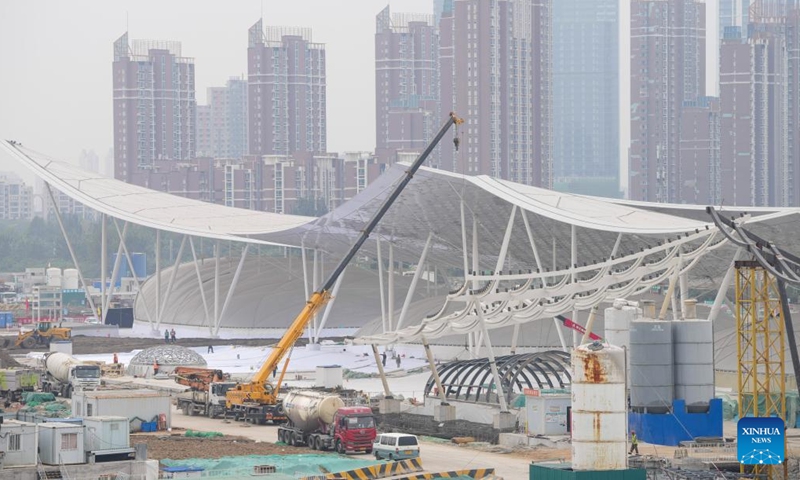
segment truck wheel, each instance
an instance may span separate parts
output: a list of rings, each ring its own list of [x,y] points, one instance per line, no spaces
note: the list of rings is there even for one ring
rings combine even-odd
[[[346,450],[342,442],[338,440],[337,440],[335,444],[335,448],[337,453],[342,454],[346,454]]]
[[[188,403],[184,403],[181,407],[182,411],[183,414],[188,416],[189,414],[189,405]]]
[[[21,347],[26,349],[30,349],[34,347],[36,343],[34,339],[32,337],[28,337],[23,340],[21,344]]]
[[[375,459],[377,460],[381,460],[381,457],[378,451],[375,451],[374,454]]]
[[[71,398],[72,390],[72,386],[70,385],[65,388],[62,396],[65,398]]]
[[[279,429],[277,434],[278,442],[284,442],[284,434],[283,430]]]

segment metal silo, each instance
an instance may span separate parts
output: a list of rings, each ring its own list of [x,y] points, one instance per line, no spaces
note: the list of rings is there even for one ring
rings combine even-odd
[[[633,303],[621,299],[614,301],[614,306],[605,309],[604,316],[605,331],[604,337],[609,344],[630,349],[630,323],[641,318],[642,314],[642,310]],[[628,357],[628,370],[630,370],[630,360]]]
[[[711,322],[704,320],[687,320],[673,323],[674,352],[675,356],[675,398],[685,400],[689,413],[704,412],[708,408],[709,400],[715,397],[714,374],[714,359],[713,330]]]
[[[625,370],[625,351],[619,347],[595,342],[577,347],[572,354],[572,469],[577,470],[618,470],[625,469],[627,465],[627,420]]]
[[[675,386],[674,375],[673,322],[648,319],[631,322],[630,333],[630,403],[633,411],[653,413],[665,413],[669,411],[673,403]]]

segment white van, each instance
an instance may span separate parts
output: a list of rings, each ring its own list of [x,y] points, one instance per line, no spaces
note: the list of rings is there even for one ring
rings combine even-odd
[[[419,442],[417,436],[409,434],[397,433],[385,433],[377,436],[373,445],[373,452],[376,459],[401,460],[419,457]]]

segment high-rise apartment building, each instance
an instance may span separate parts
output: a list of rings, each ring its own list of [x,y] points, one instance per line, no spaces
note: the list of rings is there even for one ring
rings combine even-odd
[[[211,87],[207,89],[207,105],[197,105],[197,155],[215,158],[240,159],[247,153],[247,81],[239,78],[230,78],[225,87]]]
[[[0,172],[0,220],[26,220],[32,218],[33,214],[33,188],[25,184],[23,180],[16,174],[12,172]]]
[[[457,151],[453,142],[441,142],[439,168],[472,175],[486,174],[520,183],[550,188],[552,184],[552,117],[551,0],[445,0],[440,23],[440,37],[441,119],[454,110],[466,120],[458,129],[459,147]]]
[[[256,155],[296,155],[307,157],[326,152],[326,57],[324,44],[312,43],[311,29],[283,27],[264,27],[260,19],[249,31],[248,60],[248,153]]]
[[[702,97],[692,102],[684,102],[681,114],[680,156],[682,176],[683,180],[680,185],[679,197],[684,204],[717,205],[722,204],[720,171],[721,165],[720,136],[720,116],[719,99],[715,97]]]
[[[114,139],[115,177],[128,182],[139,168],[150,168],[156,160],[178,161],[195,158],[195,125],[196,113],[194,60],[181,55],[180,42],[150,41],[135,40],[131,49],[126,31],[114,44],[113,81]]]
[[[422,151],[444,121],[439,112],[438,35],[433,15],[400,13],[391,14],[389,5],[376,16],[375,54],[376,84],[376,155],[381,162],[388,164],[396,162],[398,151]]]
[[[752,0],[719,0],[718,13],[719,26],[718,31],[721,40],[727,36],[729,38],[736,32],[743,37],[747,37],[747,30],[749,14],[749,10]],[[736,30],[729,30],[726,35],[726,30],[732,27]]]
[[[723,163],[721,176],[722,194],[726,204],[749,206],[797,206],[800,202],[800,159],[797,151],[800,138],[798,127],[798,75],[800,71],[800,43],[797,36],[800,25],[800,10],[789,1],[756,1],[752,7],[748,33],[745,38],[735,29],[729,29],[720,49],[720,89],[722,133],[721,155]]]
[[[619,196],[619,34],[619,0],[558,0],[553,2],[553,159],[554,185],[556,189],[578,193],[608,196]]]
[[[692,180],[688,172],[681,173],[680,146],[682,112],[685,102],[695,102],[705,94],[705,4],[698,0],[632,0],[631,5],[631,54],[630,59],[631,91],[631,141],[629,149],[629,197],[634,200],[681,203],[681,184]]]

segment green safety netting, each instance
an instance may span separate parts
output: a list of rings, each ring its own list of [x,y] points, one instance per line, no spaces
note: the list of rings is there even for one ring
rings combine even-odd
[[[22,400],[26,405],[31,407],[36,406],[43,403],[55,401],[55,397],[52,393],[32,392],[25,392],[23,395]]]
[[[299,454],[297,455],[280,455],[228,457],[224,457],[217,459],[193,459],[177,460],[165,459],[160,461],[164,466],[173,467],[192,467],[205,469],[204,478],[229,478],[233,475],[237,478],[249,477],[253,471],[253,467],[263,465],[272,465],[276,467],[276,473],[268,475],[271,480],[295,480],[299,477],[346,471],[381,463],[376,461],[370,456],[357,456],[347,457],[336,454]]]
[[[787,392],[785,396],[786,414],[785,422],[788,428],[793,428],[800,427],[798,423],[800,420],[800,395],[796,392]],[[738,395],[733,395],[725,394],[719,396],[723,403],[723,420],[738,420]],[[766,410],[766,395],[760,394],[758,397],[758,408],[761,412]],[[749,405],[753,400],[753,394],[744,394],[744,401]],[[770,395],[776,402],[780,402],[778,393]]]
[[[219,432],[206,432],[194,431],[190,429],[185,432],[185,437],[192,437],[209,438],[220,437],[225,436]]]

